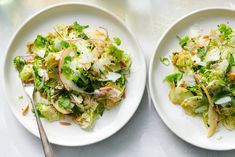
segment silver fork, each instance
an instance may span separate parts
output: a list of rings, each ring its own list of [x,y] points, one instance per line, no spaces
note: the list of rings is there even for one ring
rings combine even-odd
[[[33,99],[34,85],[32,84],[26,84],[22,82],[24,89],[31,102],[31,104],[32,104],[35,115],[38,128],[40,136],[40,137],[42,144],[45,157],[53,157],[54,155],[52,148],[49,142],[45,131],[41,122],[40,118],[38,114],[37,109],[34,103]]]

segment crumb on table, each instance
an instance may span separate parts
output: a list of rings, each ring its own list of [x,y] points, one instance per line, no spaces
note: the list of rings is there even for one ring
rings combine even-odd
[[[216,140],[221,140],[222,138],[222,136],[220,136],[216,138],[218,139]]]
[[[19,96],[18,99],[23,99],[23,96]]]

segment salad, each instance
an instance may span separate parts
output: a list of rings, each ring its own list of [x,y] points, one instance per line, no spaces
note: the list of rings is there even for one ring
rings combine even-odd
[[[25,83],[34,84],[35,90],[33,96],[39,115],[49,121],[56,121],[64,118],[65,116],[70,117],[79,124],[81,128],[87,128],[91,127],[95,120],[101,116],[105,110],[108,110],[117,105],[125,96],[125,92],[127,81],[127,77],[130,71],[131,61],[130,55],[118,48],[121,43],[120,39],[116,37],[110,38],[106,29],[101,27],[94,29],[89,27],[88,25],[84,26],[75,22],[70,25],[61,24],[56,26],[53,32],[50,32],[46,35],[37,35],[34,41],[27,44],[27,53],[23,56],[16,56],[14,59],[14,64],[19,73],[20,80]]]
[[[208,137],[212,136],[215,132],[220,122],[223,126],[230,130],[235,128],[235,32],[226,24],[220,24],[217,28],[212,30],[207,34],[203,35],[199,34],[194,36],[187,35],[181,38],[179,36],[179,44],[182,49],[178,51],[173,52],[170,61],[166,58],[161,58],[161,61],[166,65],[172,64],[174,68],[174,72],[163,79],[168,82],[171,88],[169,94],[170,101],[174,104],[179,104],[188,115],[201,117],[208,128]]]

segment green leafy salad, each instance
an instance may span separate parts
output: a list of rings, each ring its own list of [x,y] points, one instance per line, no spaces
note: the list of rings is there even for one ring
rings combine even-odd
[[[165,81],[167,81],[171,87],[169,94],[169,98],[173,104],[179,104],[184,110],[186,114],[193,116],[200,116],[208,128],[208,137],[212,136],[215,132],[219,123],[223,124],[229,130],[235,128],[235,32],[226,24],[221,24],[215,29],[211,30],[208,34],[192,36],[187,35],[179,39],[179,43],[182,49],[178,51],[173,52],[170,58],[172,64],[174,68],[174,72],[165,77]],[[160,60],[166,65],[166,58]]]
[[[125,96],[125,92],[127,81],[127,77],[130,72],[131,60],[130,55],[118,48],[121,43],[119,38],[109,38],[107,30],[101,27],[94,29],[88,26],[84,26],[75,22],[70,25],[61,24],[56,26],[53,32],[50,32],[46,35],[37,35],[34,41],[27,44],[27,53],[23,56],[16,56],[14,59],[14,64],[19,73],[20,78],[25,84],[30,83],[34,84],[35,90],[33,96],[39,115],[49,121],[56,121],[62,119],[67,115],[77,122],[78,122],[81,128],[87,128],[91,127],[95,120],[102,115],[105,110],[108,110],[117,105]]]

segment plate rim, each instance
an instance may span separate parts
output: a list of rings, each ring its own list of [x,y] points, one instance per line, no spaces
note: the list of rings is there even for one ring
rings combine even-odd
[[[65,6],[69,6],[73,5],[89,7],[103,12],[108,15],[109,15],[124,27],[129,34],[130,36],[136,44],[137,48],[139,51],[140,58],[144,58],[142,60],[144,68],[143,69],[143,73],[145,74],[143,77],[143,81],[140,93],[141,97],[137,98],[138,105],[134,109],[132,115],[129,116],[122,125],[119,125],[119,127],[106,136],[97,140],[93,140],[89,142],[87,142],[83,144],[70,144],[66,143],[66,144],[50,141],[50,143],[61,146],[70,146],[68,147],[84,146],[94,144],[107,139],[115,134],[121,130],[124,126],[128,124],[128,123],[134,115],[139,107],[140,104],[144,94],[147,77],[147,69],[145,57],[143,52],[144,52],[139,42],[132,31],[125,23],[125,22],[116,15],[107,9],[104,8],[96,4],[94,4],[87,2],[61,2],[63,3],[58,3],[50,5],[46,7],[44,7],[38,11],[37,11],[27,18],[23,22],[16,30],[12,35],[7,45],[5,53],[3,58],[2,75],[3,77],[7,71],[7,65],[6,67],[7,58],[10,48],[13,43],[15,38],[22,29],[32,20],[36,17],[43,13],[48,11],[52,9],[56,9],[58,7]],[[7,95],[7,88],[6,81],[7,83],[6,76],[5,78],[4,76],[2,80],[3,94],[6,99],[6,102],[10,108],[11,111],[16,119],[23,127],[25,129],[33,135],[34,135],[38,138],[40,138],[38,133],[35,132],[26,127],[23,123],[18,117],[17,113],[14,111],[13,106],[15,105],[11,105],[10,97],[8,96]]]
[[[161,119],[170,131],[173,133],[182,140],[185,141],[185,142],[195,146],[201,148],[208,150],[225,151],[230,150],[234,150],[235,148],[235,144],[233,147],[221,148],[206,146],[205,145],[203,146],[199,144],[189,140],[185,139],[184,136],[174,131],[174,128],[170,126],[170,125],[158,106],[159,106],[156,101],[153,90],[153,78],[152,74],[154,61],[158,52],[158,50],[162,42],[162,41],[165,37],[174,27],[176,25],[182,21],[187,19],[196,14],[211,11],[217,11],[215,10],[222,11],[227,11],[234,12],[235,14],[235,9],[226,7],[208,7],[201,9],[197,9],[184,15],[179,18],[168,27],[160,37],[156,45],[157,45],[154,50],[154,52],[151,57],[148,72],[148,84],[150,92],[152,102],[153,102],[154,107]]]

